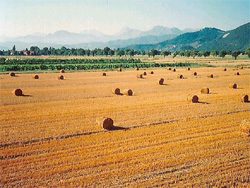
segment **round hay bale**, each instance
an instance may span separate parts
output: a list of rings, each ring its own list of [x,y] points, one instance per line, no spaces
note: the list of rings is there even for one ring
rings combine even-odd
[[[176,72],[176,69],[175,68],[171,71]]]
[[[161,80],[160,78],[158,82],[156,82],[160,85],[163,85],[164,83],[164,79],[162,77]]]
[[[152,72],[151,70],[150,74],[154,74],[153,70]]]
[[[242,67],[241,65],[240,69],[244,69],[243,65]]]
[[[248,135],[246,136],[250,136],[250,120],[248,119],[246,119],[242,121],[240,125],[241,131],[243,133]]]
[[[249,100],[249,96],[244,94],[241,96],[241,102],[248,102]]]
[[[122,94],[120,93],[120,89],[118,88],[114,88],[116,89],[112,89],[112,93],[118,95]]]
[[[227,68],[224,68],[223,71],[227,71]]]
[[[133,91],[130,89],[124,89],[122,93],[123,95],[132,96],[133,95]]]
[[[204,94],[209,94],[209,88],[204,87],[204,88],[201,89],[201,93]]]
[[[237,84],[235,83],[231,83],[230,85],[229,83],[229,88],[237,89],[235,88],[237,88]]]
[[[96,121],[97,125],[104,129],[109,130],[110,130],[114,127],[113,123],[114,123],[112,119],[111,118],[101,117],[103,118],[96,119]]]
[[[39,75],[32,75],[32,78],[35,79],[39,79]]]
[[[194,72],[193,75],[196,76],[197,76],[197,72]]]
[[[184,78],[183,75],[179,74],[178,73],[177,78],[182,79]]]
[[[145,76],[148,74],[145,72],[142,74]]]
[[[191,71],[190,70],[189,66],[188,68],[186,68],[187,71]]]
[[[240,73],[239,72],[235,72],[234,75],[240,75]]]
[[[59,80],[64,80],[64,76],[62,75],[60,75],[56,78]]]
[[[122,72],[122,68],[118,68],[117,70],[118,72]]]
[[[16,96],[22,96],[23,94],[21,89],[15,89],[11,92]]]
[[[13,77],[15,76],[15,73],[14,72],[10,72],[9,75]]]
[[[212,74],[207,75],[208,78],[213,78],[215,76]]]
[[[139,71],[139,67],[136,67],[135,70],[138,71]]]
[[[169,67],[168,70],[171,70],[171,67]]]
[[[60,73],[65,73],[65,71],[66,70],[62,69],[61,68]]]
[[[107,76],[105,72],[101,74],[103,75],[101,76]]]
[[[137,74],[137,78],[143,78],[143,75],[141,74]]]
[[[198,97],[197,95],[188,95],[187,100],[193,103],[198,103],[199,98]]]

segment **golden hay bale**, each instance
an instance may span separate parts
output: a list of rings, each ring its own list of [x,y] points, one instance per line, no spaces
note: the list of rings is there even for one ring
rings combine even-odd
[[[169,67],[168,70],[171,70],[171,67]]]
[[[171,71],[176,72],[176,69],[175,68]]]
[[[243,133],[248,134],[246,135],[250,136],[250,120],[246,119],[242,121],[240,125],[241,131]]]
[[[198,103],[199,98],[198,97],[197,95],[188,95],[187,100],[193,103]]]
[[[241,97],[241,102],[248,102],[249,100],[249,99],[248,95],[243,94]]]
[[[235,83],[231,83],[230,85],[229,83],[229,88],[237,89],[235,88],[237,88],[237,84]]]
[[[212,74],[207,75],[208,78],[213,78],[215,76]]]
[[[116,89],[112,89],[112,93],[118,95],[122,94],[120,93],[120,89],[118,88],[114,88]]]
[[[161,80],[160,78],[158,82],[156,82],[160,85],[163,85],[164,83],[164,79],[162,77]]]
[[[224,67],[223,71],[227,71],[226,67],[225,69]]]
[[[197,76],[197,72],[194,72],[193,75],[196,76]]]
[[[122,68],[118,68],[117,70],[118,72],[122,72]]]
[[[21,89],[15,89],[11,92],[16,96],[22,96],[23,94]]]
[[[60,73],[65,73],[65,71],[66,70],[62,69],[61,68]]]
[[[141,74],[137,74],[137,78],[143,78],[143,75]]]
[[[187,71],[191,71],[190,70],[189,66],[188,68],[186,68]]]
[[[64,76],[62,75],[60,75],[56,78],[59,80],[64,80]]]
[[[204,88],[201,89],[201,93],[204,94],[209,94],[209,88],[204,87]]]
[[[133,91],[130,89],[124,89],[122,93],[123,95],[132,96],[133,95]]]
[[[110,118],[103,117],[101,118],[96,119],[96,121],[97,125],[104,129],[109,130],[110,130],[114,127],[113,123],[114,123],[112,119]]]
[[[240,75],[240,73],[239,72],[235,72],[234,75]]]
[[[15,76],[15,73],[14,72],[10,72],[9,75],[13,77]]]
[[[184,78],[184,76],[180,74],[179,75],[178,73],[177,78],[182,79]]]
[[[240,68],[240,69],[244,69],[242,65]]]
[[[35,79],[39,79],[39,75],[32,75],[32,78]]]
[[[148,74],[145,72],[142,74],[145,76]]]
[[[139,67],[136,67],[135,70],[138,71],[139,71]]]
[[[151,70],[150,74],[154,74],[153,70],[152,72]]]
[[[102,76],[106,76],[106,75],[105,71],[103,74],[102,72]]]

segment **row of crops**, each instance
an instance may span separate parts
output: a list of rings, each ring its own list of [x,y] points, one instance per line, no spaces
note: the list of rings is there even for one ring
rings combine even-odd
[[[109,70],[113,70],[119,68],[134,68],[138,67],[140,68],[161,67],[185,67],[190,66],[188,67],[200,66],[199,64],[191,63],[159,63],[141,62],[140,60],[128,59],[128,60],[98,59],[89,60],[87,59],[45,59],[47,60],[41,59],[9,59],[0,64],[0,72],[11,71],[28,71],[51,70],[62,70],[60,69],[69,70],[94,70],[98,69]]]

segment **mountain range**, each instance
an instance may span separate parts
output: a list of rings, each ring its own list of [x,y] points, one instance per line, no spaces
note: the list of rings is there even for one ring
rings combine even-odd
[[[57,47],[63,46],[76,48],[77,47],[93,49],[96,48],[103,48],[106,46],[113,48],[118,48],[125,47],[129,45],[140,44],[150,44],[164,41],[165,40],[171,39],[187,31],[176,28],[171,28],[160,26],[156,26],[151,29],[147,31],[142,31],[126,27],[119,32],[113,35],[107,35],[96,30],[84,30],[79,33],[75,33],[63,30],[57,31],[51,34],[34,33],[34,34],[18,37],[0,37],[0,48],[5,50],[10,49],[15,45],[17,50],[28,48],[31,46],[38,46],[42,48],[46,46]],[[188,30],[195,31],[192,29],[188,29]]]
[[[250,47],[250,22],[229,31],[223,31],[219,29],[215,28],[205,28],[195,32],[190,32],[182,34],[172,39],[161,42],[154,44],[140,44],[127,46],[127,47],[123,49],[146,50],[155,49],[160,50],[179,51],[187,49],[210,50],[244,50],[248,47]]]
[[[15,44],[18,51],[33,46],[39,46],[40,48],[47,47],[52,47],[59,48],[63,46],[70,48],[82,48],[86,49],[103,48],[107,46],[111,48],[116,48],[140,50],[147,50],[155,49],[160,50],[179,51],[187,49],[210,50],[244,50],[250,46],[250,22],[233,29],[234,30],[225,31],[215,28],[204,28],[199,30],[189,29],[181,30],[177,28],[169,28],[161,26],[156,26],[147,31],[142,31],[126,27],[119,32],[113,35],[107,35],[95,30],[86,30],[79,33],[74,33],[66,31],[58,31],[52,34],[44,34],[38,33],[21,37],[9,38],[4,37],[0,38],[0,49],[11,49]]]

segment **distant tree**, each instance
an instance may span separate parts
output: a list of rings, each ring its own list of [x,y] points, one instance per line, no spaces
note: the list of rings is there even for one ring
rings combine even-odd
[[[191,55],[194,59],[196,55],[197,56],[199,51],[197,50],[191,50],[190,55],[190,57]]]
[[[215,57],[219,55],[219,52],[215,50],[211,50],[211,53],[210,54]]]
[[[201,52],[198,52],[197,56],[198,54],[198,57],[202,57],[203,56],[203,52],[199,51]]]
[[[109,47],[105,47],[104,50],[104,55],[107,56],[109,52],[110,48]]]
[[[30,51],[34,51],[34,55],[41,55],[40,50],[41,49],[37,46],[31,46],[30,49]]]
[[[85,50],[86,55],[89,56],[90,56],[91,52],[88,48],[87,50]]]
[[[128,55],[131,57],[135,55],[135,51],[133,49],[128,51]]]
[[[42,54],[45,55],[49,55],[49,49],[46,47],[45,46],[42,50]]]
[[[173,59],[174,58],[178,55],[179,55],[179,52],[177,51],[175,51],[173,55]]]
[[[169,51],[165,50],[163,51],[161,51],[161,55],[165,56],[164,57],[164,59],[166,55],[167,56],[171,54]]]
[[[204,50],[203,55],[205,58],[210,55],[210,52],[209,51],[205,51]]]
[[[181,57],[184,56],[185,56],[184,50],[183,52],[182,50],[179,54]]]
[[[108,53],[108,55],[112,56],[111,57],[115,54],[114,50],[110,49]]]
[[[17,53],[15,45],[14,45],[12,49],[12,53],[13,55],[17,55]]]
[[[151,49],[151,54],[153,57],[158,54],[158,51],[154,49]]]
[[[248,48],[245,50],[245,54],[247,54],[250,59],[250,48]]]
[[[191,55],[191,51],[189,50],[185,50],[184,53],[186,57],[190,57]]]
[[[147,54],[149,58],[151,55],[151,51],[148,51]]]
[[[220,57],[224,58],[227,53],[225,50],[221,50],[219,53],[219,57]]]
[[[85,50],[81,48],[80,48],[76,50],[77,56],[84,56],[85,54]]]
[[[232,53],[232,57],[236,58],[234,59],[236,60],[240,53],[240,51],[233,51]]]

